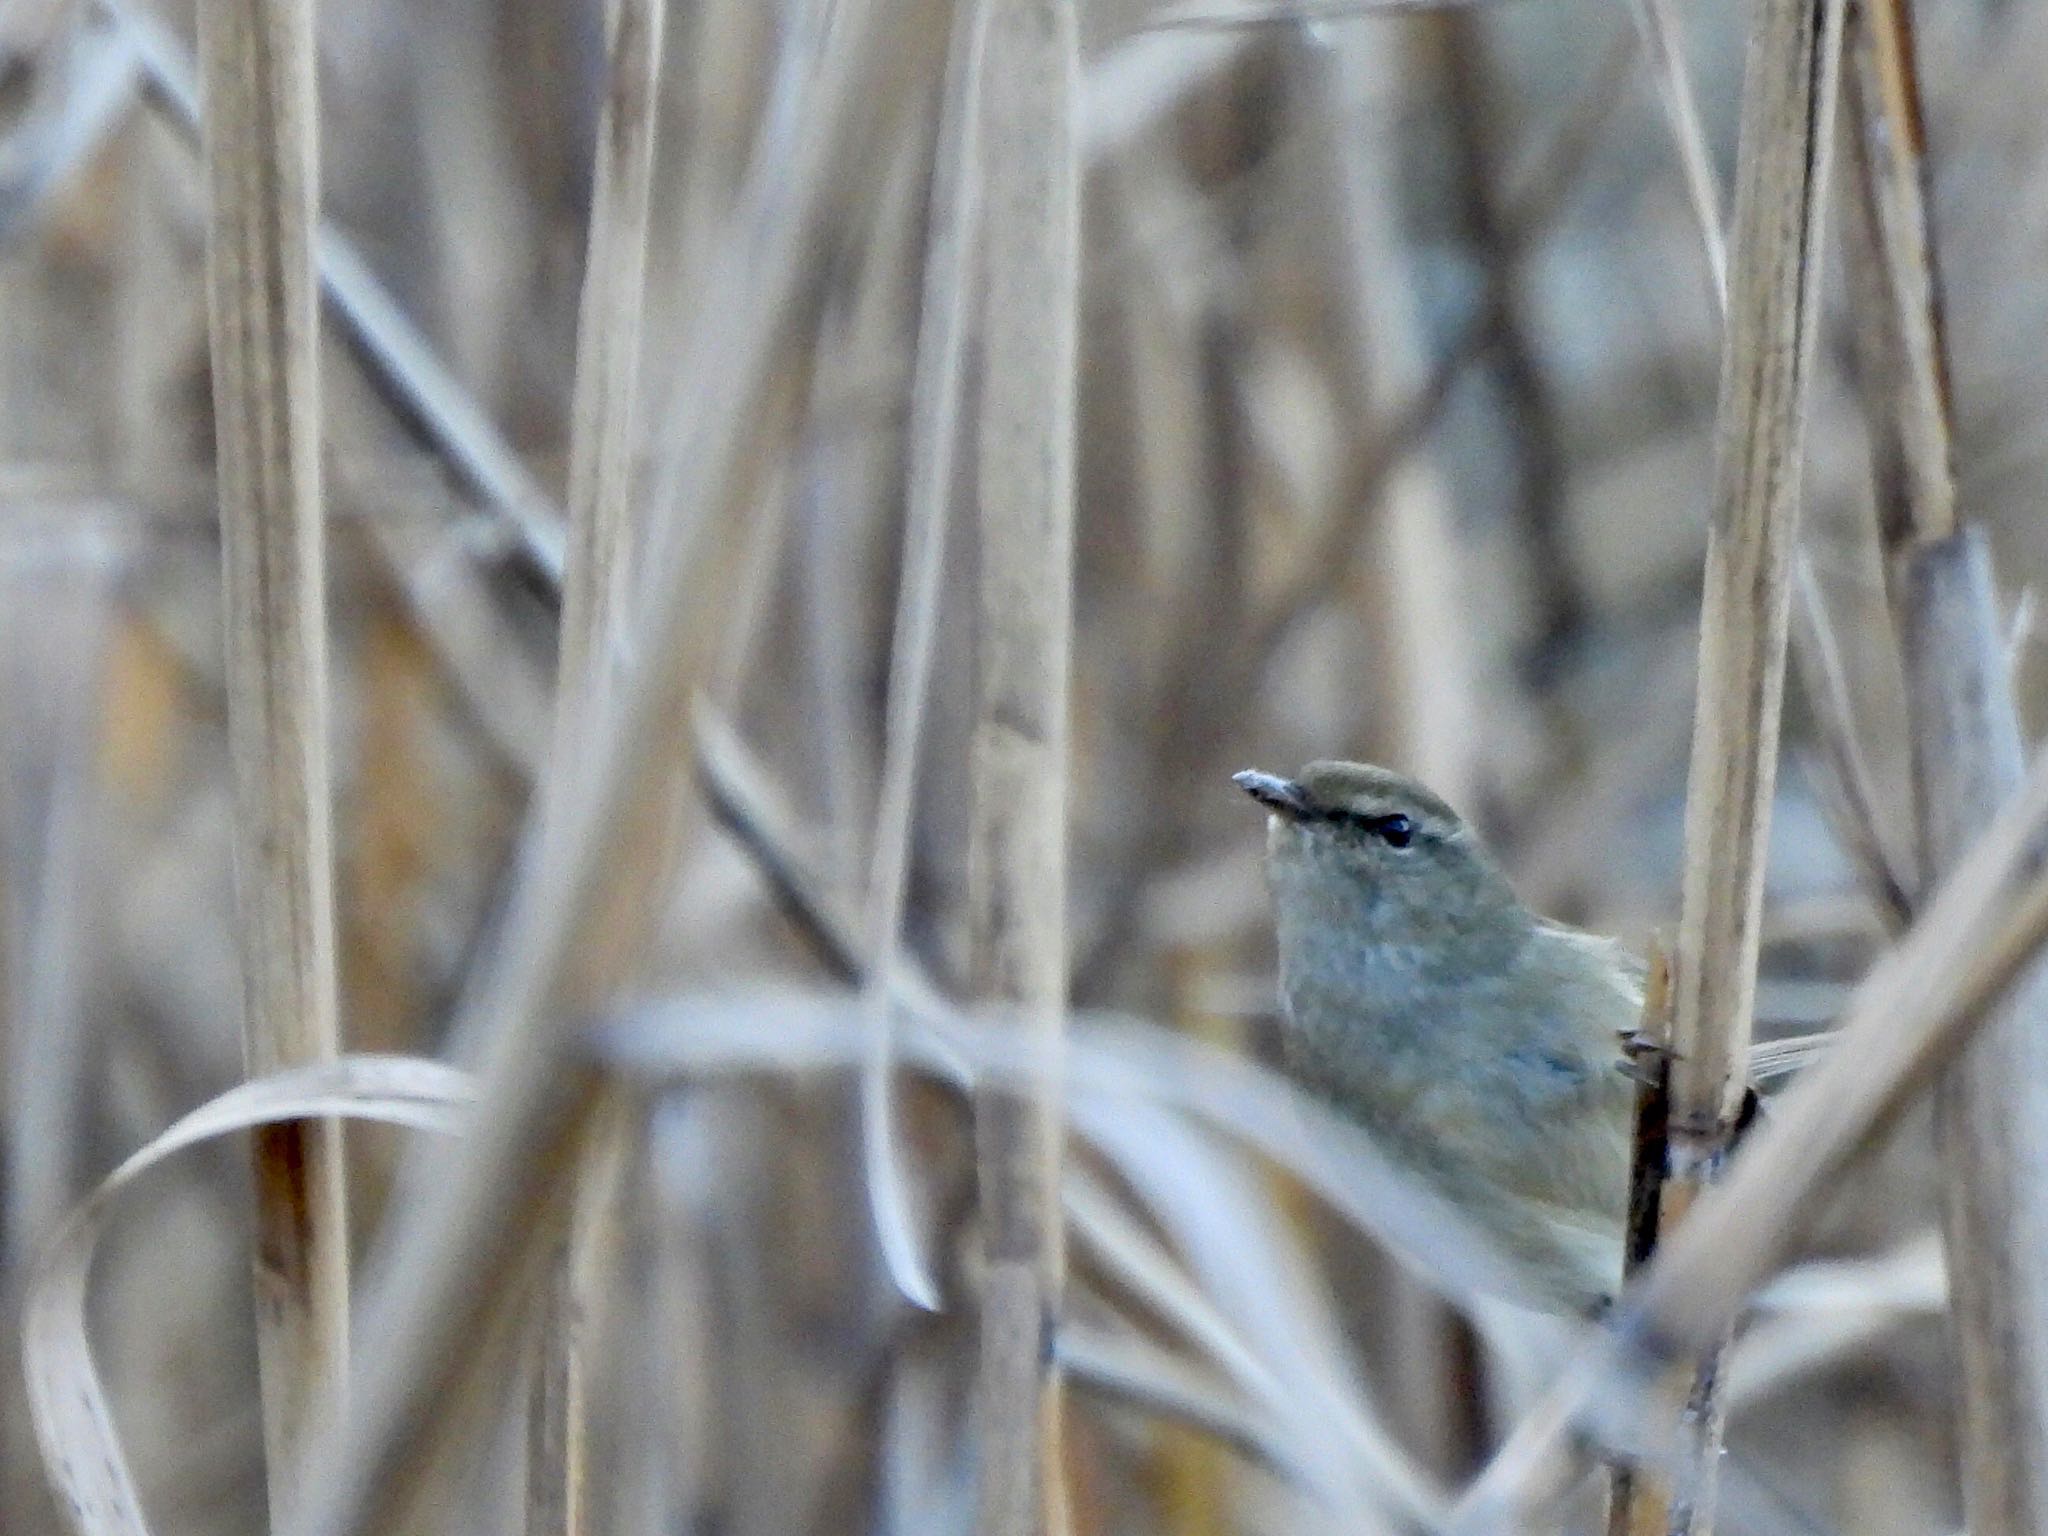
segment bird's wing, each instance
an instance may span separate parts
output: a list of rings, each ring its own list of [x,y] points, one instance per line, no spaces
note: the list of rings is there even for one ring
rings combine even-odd
[[[1551,935],[1607,963],[1615,975],[1617,988],[1626,992],[1636,1008],[1640,1009],[1648,971],[1647,962],[1618,940],[1545,920],[1543,926]],[[1834,1031],[1826,1030],[1753,1044],[1749,1058],[1750,1079],[1759,1086],[1795,1074],[1825,1053],[1833,1043]]]
[[[1826,1053],[1835,1041],[1836,1031],[1825,1030],[1758,1043],[1750,1051],[1750,1074],[1753,1082],[1762,1085],[1797,1072]]]
[[[1619,940],[1610,936],[1598,934],[1543,918],[1539,924],[1545,935],[1581,952],[1595,963],[1593,970],[1611,977],[1614,987],[1639,1010],[1648,974],[1647,962]]]
[[[1622,1279],[1623,1227],[1620,1212],[1525,1197],[1493,1206],[1488,1226],[1534,1285],[1561,1303],[1564,1310],[1589,1315],[1596,1312],[1614,1296]]]

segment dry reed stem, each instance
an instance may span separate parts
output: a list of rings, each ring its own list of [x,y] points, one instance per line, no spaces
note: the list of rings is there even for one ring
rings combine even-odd
[[[552,499],[467,389],[455,378],[350,241],[330,224],[321,227],[316,247],[322,291],[338,325],[371,376],[402,417],[417,422],[467,488],[507,520],[521,554],[542,580],[559,585],[565,564],[563,518]]]
[[[849,987],[866,988],[870,973],[855,921],[838,907],[801,854],[780,797],[767,774],[732,725],[709,702],[701,702],[693,714],[696,767],[699,785],[712,818],[738,845],[767,886],[774,905],[808,945],[819,968],[832,979]]]
[[[312,0],[207,0],[200,6],[202,66],[206,92],[205,149],[211,198],[206,255],[224,569],[227,698],[236,813],[234,852],[247,1067],[254,1076],[333,1058],[339,1039],[329,777],[318,338],[311,242],[318,200]],[[292,1122],[256,1131],[253,1141],[256,1207],[255,1293],[271,1522],[286,1529],[299,1513],[312,1438],[340,1417],[348,1366],[348,1238],[341,1140],[336,1122]]]
[[[977,674],[969,854],[970,987],[976,1003],[1011,1017],[1015,1029],[1056,1045],[1066,1005],[1066,786],[1071,628],[1079,226],[1077,21],[1070,0],[991,0],[982,87],[986,160],[984,355],[980,416]],[[976,1127],[985,1270],[981,1298],[979,1528],[989,1536],[1031,1536],[1065,1529],[1059,1399],[1051,1336],[1065,1271],[1057,1189],[1063,1127],[1056,1084],[1047,1080],[1026,1096],[1001,1091],[977,1096]]]
[[[1654,944],[1649,957],[1639,1031],[1642,1041],[1652,1049],[1640,1054],[1636,1064],[1642,1075],[1637,1086],[1627,1219],[1624,1235],[1623,1281],[1631,1280],[1654,1254],[1660,1222],[1663,1183],[1667,1168],[1669,1099],[1667,1050],[1670,1032],[1671,966],[1662,945]],[[1668,1526],[1670,1510],[1669,1488],[1651,1473],[1616,1462],[1610,1473],[1608,1536],[1662,1536]]]
[[[731,211],[736,185],[746,163],[748,142],[755,126],[756,92],[740,83],[750,80],[754,64],[748,52],[749,30],[756,23],[751,0],[710,0],[695,8],[676,53],[683,80],[677,107],[688,149],[675,168],[677,200],[675,274],[685,291],[703,280],[713,265],[721,225]]]
[[[1849,137],[1861,218],[1867,242],[1850,246],[1875,282],[1858,317],[1858,331],[1876,344],[1864,382],[1873,398],[1872,432],[1878,442],[1880,522],[1887,544],[1897,547],[1909,536],[1939,541],[1955,531],[1957,519],[1950,392],[1933,247],[1925,202],[1925,144],[1910,12],[1904,0],[1858,0],[1847,35]]]
[[[911,1227],[894,1107],[893,990],[909,871],[917,770],[931,681],[964,382],[969,300],[981,196],[980,97],[989,8],[985,0],[954,7],[953,28],[928,211],[929,231],[911,396],[901,588],[891,646],[882,774],[864,935],[870,973],[862,991],[872,1049],[862,1075],[862,1140],[866,1180],[880,1247],[900,1290],[917,1305],[936,1310],[940,1297]]]
[[[1775,768],[1802,443],[1819,276],[1820,201],[1827,181],[1827,136],[1819,126],[1831,120],[1840,0],[1771,0],[1754,29],[1745,95],[1730,327],[1724,371],[1701,627],[1700,681],[1688,815],[1685,896],[1674,983],[1673,1131],[1688,1150],[1710,1159],[1741,1101],[1754,979],[1764,844]]]
[[[1896,0],[1868,0],[1854,8],[1849,35],[1850,148],[1856,203],[1851,269],[1879,509],[1907,689],[1921,869],[1933,877],[1952,869],[2021,777],[2024,753],[1987,544],[1979,530],[1958,530],[1948,363],[1924,184],[1925,141],[1910,12]],[[2038,1176],[2045,1150],[2038,1129],[2048,1112],[2048,1051],[2039,1028],[2048,988],[2037,976],[2005,1004],[1940,1079],[1934,1100],[1942,1217],[1961,1375],[1960,1480],[1970,1528],[1982,1536],[2037,1531],[2048,1521],[2048,1190]]]
[[[1951,1301],[1962,1369],[1961,1466],[1968,1527],[1979,1536],[2012,1536],[2039,1530],[2048,1516],[2048,1192],[2038,1175],[2048,1151],[2048,1043],[2039,1026],[2048,1004],[2048,980],[2037,971],[1993,1016],[1940,1080],[1934,1099]],[[2023,752],[1986,542],[1973,528],[1912,550],[1898,579],[1924,868],[1937,874],[1952,870],[2022,776]]]
[[[615,1251],[615,1216],[635,1123],[617,1096],[608,1096],[582,1150],[567,1223],[548,1260],[527,1411],[524,1530],[528,1536],[577,1536],[590,1529],[590,1386],[592,1359]]]
[[[1703,590],[1698,698],[1687,806],[1683,899],[1675,968],[1669,1114],[1670,1168],[1659,1225],[1682,1227],[1693,1198],[1716,1175],[1748,1083],[1744,1066],[1751,1035],[1764,869],[1780,727],[1793,551],[1802,470],[1807,388],[1814,345],[1844,0],[1765,0],[1753,20],[1742,104],[1728,328],[1718,412],[1715,485]],[[1722,1417],[1715,1399],[1718,1342],[1702,1362],[1687,1417],[1692,1452],[1673,1490],[1671,1530],[1691,1535],[1711,1530]]]
[[[833,49],[817,62],[789,144],[756,165],[700,307],[705,327],[685,366],[682,420],[689,423],[662,475],[616,708],[589,731],[579,774],[557,776],[499,945],[466,992],[456,1026],[487,1042],[486,1114],[471,1142],[396,1220],[388,1281],[366,1311],[366,1334],[391,1368],[366,1379],[350,1423],[322,1460],[306,1536],[390,1531],[407,1512],[443,1436],[436,1405],[476,1365],[470,1351],[562,1208],[576,1160],[602,1096],[600,1082],[575,1051],[575,1023],[609,1000],[644,943],[668,873],[649,852],[649,815],[669,806],[679,707],[715,655],[715,600],[739,547],[735,504],[778,386],[774,366],[811,312],[826,251],[818,237],[829,191],[847,174],[929,61],[918,7],[841,4]],[[700,509],[715,533],[711,551],[696,549],[677,511]]]
[[[664,8],[657,0],[610,0],[606,7],[607,73],[593,172],[593,191],[571,403],[568,554],[564,573],[553,760],[557,774],[575,773],[583,737],[605,714],[623,646],[632,550],[636,407]],[[547,1281],[528,1417],[526,1536],[580,1536],[588,1529],[589,1351],[603,1297],[617,1194],[632,1120],[621,1103],[600,1111],[562,1242]]]

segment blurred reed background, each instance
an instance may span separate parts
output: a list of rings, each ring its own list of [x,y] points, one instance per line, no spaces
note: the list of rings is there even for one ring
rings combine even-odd
[[[1417,772],[1478,821],[1533,906],[1642,945],[1676,930],[1723,337],[1718,236],[1732,200],[1745,42],[1770,7],[1522,1],[1389,11],[1251,0],[519,0],[317,0],[319,239],[293,228],[316,188],[247,169],[293,156],[291,5],[238,3],[256,106],[201,156],[193,6],[14,0],[0,11],[0,1121],[5,1150],[0,1296],[16,1341],[69,1211],[171,1122],[297,1049],[243,1014],[274,951],[235,902],[234,857],[273,858],[273,826],[230,760],[258,693],[299,723],[311,891],[332,848],[332,924],[285,988],[332,986],[343,1051],[443,1058],[482,1074],[479,1102],[443,1078],[304,1080],[283,1107],[460,1121],[459,1141],[368,1125],[346,1132],[346,1222],[308,1216],[308,1242],[354,1253],[353,1365],[259,1366],[249,1255],[260,1226],[242,1139],[200,1144],[107,1203],[87,1319],[139,1503],[156,1531],[662,1532],[1415,1530],[1433,1525],[1558,1371],[1564,1326],[1473,1297],[1462,1241],[1228,1060],[1276,1053],[1261,822],[1228,773],[1350,755]],[[1791,587],[1794,669],[1770,827],[1756,1012],[1760,1038],[1822,1029],[1998,797],[1931,831],[1913,683],[1955,638],[1906,623],[1894,573],[1959,510],[1996,553],[1991,644],[2031,741],[2044,683],[2031,586],[2048,566],[2038,401],[2048,382],[2048,10],[1994,0],[1920,0],[1902,63],[1899,3],[1853,10],[1827,235],[1796,258],[1820,289]],[[1947,1532],[2043,1430],[2039,1389],[1960,1443],[1964,1382],[1943,1286],[1936,1143],[1918,1110],[1824,1178],[1828,1197],[1727,1362],[1723,1530]],[[11,1348],[0,1404],[0,1505],[9,1532],[133,1530],[119,1478],[67,1515],[53,1498]],[[274,562],[254,611],[223,601],[223,536],[302,540],[324,522],[285,685],[228,666],[229,638],[276,662]],[[247,303],[246,374],[209,362],[207,188],[244,243],[214,258],[215,329]],[[1985,1152],[1992,1226],[2047,1175],[2023,1137]],[[1059,1032],[1065,975],[1073,1100],[992,1064]],[[2010,1064],[1947,1111],[1958,1130],[2039,1081]],[[1977,1536],[2048,1528],[2035,1493],[1970,1509]],[[317,369],[308,288],[233,268],[261,256],[321,263]],[[949,1023],[944,1000],[1001,1007],[1009,1046]],[[332,1417],[294,1428],[270,1379],[284,1369]],[[1526,1521],[1594,1529],[1586,1488]],[[215,474],[235,439],[278,476]],[[2032,1313],[1997,1336],[2031,1370]]]

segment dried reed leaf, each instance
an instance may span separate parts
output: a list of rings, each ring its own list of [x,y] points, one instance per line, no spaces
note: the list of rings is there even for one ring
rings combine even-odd
[[[24,1300],[22,1358],[36,1440],[57,1496],[78,1536],[149,1536],[147,1525],[103,1386],[93,1361],[86,1319],[87,1288],[96,1245],[117,1212],[117,1198],[135,1181],[185,1150],[219,1138],[320,1117],[358,1119],[444,1134],[459,1132],[475,1101],[470,1077],[435,1061],[399,1057],[348,1056],[247,1081],[192,1111],[123,1161],[72,1211],[36,1257]]]
[[[1488,1242],[1457,1208],[1393,1164],[1359,1128],[1273,1071],[1245,1058],[1127,1015],[1083,1012],[1069,1020],[1072,1049],[1057,1056],[1064,1097],[1078,1124],[1086,1113],[1113,1114],[1132,1103],[1153,1103],[1189,1116],[1285,1167],[1347,1220],[1378,1238],[1449,1302],[1469,1310],[1490,1296],[1541,1306],[1512,1262]],[[705,1077],[847,1069],[861,1056],[857,1004],[850,999],[788,991],[713,995],[658,1004],[630,1013],[599,1031],[593,1046],[603,1067],[656,1084]],[[1018,1039],[929,996],[905,998],[901,1044],[906,1068],[931,1074],[965,1092],[984,1086],[1017,1089],[1044,1082],[1052,1065],[1043,1042]]]
[[[1214,1359],[1288,1431],[1300,1461],[1314,1470],[1316,1485],[1354,1519],[1428,1529],[1441,1522],[1449,1506],[1444,1494],[1388,1430],[1350,1360],[1340,1326],[1299,1244],[1289,1238],[1266,1186],[1240,1158],[1227,1156],[1209,1136],[1157,1107],[1128,1104],[1114,1113],[1076,1103],[1075,1127],[1110,1158],[1187,1260],[1199,1289],[1189,1298],[1167,1284],[1157,1259],[1150,1266],[1148,1298],[1176,1297],[1183,1303],[1179,1321],[1198,1328]],[[1117,1229],[1115,1207],[1095,1197],[1088,1229],[1093,1243]],[[1126,1220],[1120,1235],[1124,1257],[1136,1259],[1142,1238]],[[1091,1192],[1070,1178],[1062,1192],[1069,1212]]]
[[[1331,1440],[1312,1422],[1314,1450],[1307,1453],[1291,1439],[1304,1428],[1303,1415],[1287,1416],[1284,1387],[1220,1309],[1138,1221],[1083,1168],[1072,1165],[1063,1177],[1062,1200],[1075,1237],[1111,1280],[1131,1293],[1140,1305],[1201,1354],[1252,1403],[1263,1404],[1264,1442],[1292,1475],[1338,1504],[1349,1501],[1348,1481],[1332,1478]],[[1070,1350],[1066,1323],[1062,1322],[1056,1341],[1063,1360]]]
[[[1116,1331],[1069,1317],[1059,1324],[1054,1335],[1059,1362],[1073,1386],[1141,1411],[1193,1425],[1237,1451],[1301,1482],[1311,1479],[1279,1427],[1201,1373],[1133,1331]]]
[[[405,519],[377,517],[363,520],[367,538],[480,728],[501,759],[525,782],[535,781],[546,758],[549,724],[546,675],[531,657],[479,561],[474,532],[459,522],[439,528],[422,527]],[[345,495],[353,477],[344,465],[336,464],[334,478]]]
[[[128,562],[110,557],[56,575],[17,548],[0,551],[0,717],[8,722],[0,752],[0,867],[12,872],[0,902],[21,959],[5,967],[4,998],[8,1058],[0,1104],[17,1157],[10,1157],[0,1221],[0,1247],[12,1256],[28,1254],[79,1192],[87,1106],[80,1084],[106,1029],[94,1006],[95,984],[106,959],[93,943],[98,915],[109,898],[105,820],[112,795],[98,764],[108,660],[120,630],[119,583],[128,573]]]
[[[1950,1299],[1939,1232],[1929,1228],[1884,1254],[1865,1260],[1813,1261],[1786,1272],[1763,1289],[1756,1298],[1757,1319],[1738,1339],[1727,1361],[1727,1401],[1731,1414],[1834,1366],[1852,1368],[1873,1340],[1916,1320],[1942,1320]]]
[[[928,217],[930,226],[911,399],[901,587],[891,651],[883,766],[863,940],[869,975],[862,989],[872,1043],[862,1078],[862,1146],[868,1192],[883,1258],[900,1291],[916,1305],[935,1311],[942,1303],[908,1211],[908,1173],[898,1140],[893,1099],[894,980],[909,871],[917,771],[931,677],[963,394],[970,288],[981,197],[981,77],[989,6],[974,1],[955,9]]]

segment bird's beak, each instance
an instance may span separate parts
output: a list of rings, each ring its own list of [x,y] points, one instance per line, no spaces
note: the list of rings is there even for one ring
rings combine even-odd
[[[1233,781],[1255,800],[1277,814],[1293,819],[1304,815],[1310,808],[1306,791],[1297,782],[1264,772],[1249,770],[1233,774]]]

